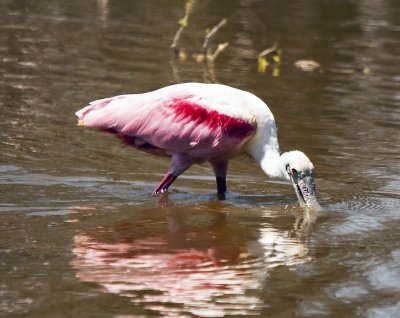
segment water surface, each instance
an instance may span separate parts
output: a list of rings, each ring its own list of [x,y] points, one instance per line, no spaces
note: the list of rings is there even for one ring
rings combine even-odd
[[[184,12],[183,3],[176,1],[5,1],[0,12],[0,153],[0,312],[6,317],[224,317],[240,316],[319,317],[329,316],[393,317],[400,312],[399,158],[400,76],[398,65],[400,4],[393,1],[343,1],[329,2],[305,0],[293,2],[237,1],[202,1],[196,5],[179,43],[186,56],[185,62],[175,58],[170,46]],[[253,92],[267,102],[276,117],[282,151],[300,149],[310,157],[317,171],[317,187],[323,211],[316,214],[298,209],[293,189],[285,183],[268,180],[257,165],[247,158],[231,161],[228,179],[229,192],[225,201],[218,200],[211,168],[206,165],[192,167],[175,182],[168,197],[152,197],[150,193],[163,176],[169,163],[163,158],[152,157],[124,146],[113,136],[77,127],[74,112],[92,100],[119,94],[142,92],[178,82],[219,82]],[[229,42],[228,48],[220,54],[212,70],[192,57],[201,51],[205,30],[225,18],[229,21],[210,42],[213,51],[219,43]],[[257,54],[277,42],[282,52],[280,65],[269,65],[264,75],[257,72]],[[315,60],[322,66],[314,72],[306,72],[293,65],[299,59]]]

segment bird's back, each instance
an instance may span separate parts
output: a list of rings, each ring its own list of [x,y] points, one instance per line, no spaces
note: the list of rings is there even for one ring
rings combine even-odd
[[[81,124],[89,127],[111,131],[121,135],[130,140],[139,144],[144,143],[167,154],[175,152],[179,152],[204,159],[210,159],[220,156],[231,156],[240,152],[244,144],[256,134],[258,126],[263,126],[266,121],[274,122],[273,115],[265,104],[258,98],[251,94],[228,86],[217,84],[185,83],[168,86],[151,92],[140,94],[122,95],[95,101],[76,113]]]

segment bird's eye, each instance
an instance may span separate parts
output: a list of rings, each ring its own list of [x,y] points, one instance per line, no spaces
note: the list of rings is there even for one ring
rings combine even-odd
[[[293,168],[291,170],[292,175],[295,176],[297,175],[297,170]]]

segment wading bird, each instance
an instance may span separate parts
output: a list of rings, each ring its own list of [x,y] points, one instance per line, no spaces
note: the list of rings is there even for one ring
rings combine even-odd
[[[223,195],[226,191],[226,177],[229,159],[245,154],[251,155],[269,177],[290,180],[294,188],[301,206],[318,206],[314,178],[314,167],[306,155],[299,151],[291,151],[280,154],[274,117],[267,105],[260,99],[251,93],[220,84],[186,83],[168,86],[148,93],[122,95],[94,101],[76,113],[80,125],[113,133],[130,146],[154,155],[171,157],[169,169],[165,176],[152,193],[157,194],[165,192],[178,176],[195,163],[210,162],[215,173],[218,193]]]

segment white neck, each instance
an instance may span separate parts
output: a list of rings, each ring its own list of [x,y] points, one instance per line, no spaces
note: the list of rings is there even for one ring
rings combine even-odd
[[[263,171],[271,178],[284,179],[286,178],[286,174],[284,173],[284,169],[283,164],[281,160],[281,157],[278,150],[266,149],[264,155],[259,163]]]
[[[280,155],[279,146],[277,136],[277,131],[272,118],[262,121],[260,126],[256,135],[253,139],[248,145],[248,152],[261,167],[264,172],[271,178],[287,179],[287,175],[285,172],[285,167]]]
[[[264,146],[260,148],[252,150],[251,154],[257,163],[258,162],[262,169],[269,177],[273,178],[282,179],[286,179],[286,174],[284,171],[284,165],[282,162],[281,157],[279,153],[279,147]]]

